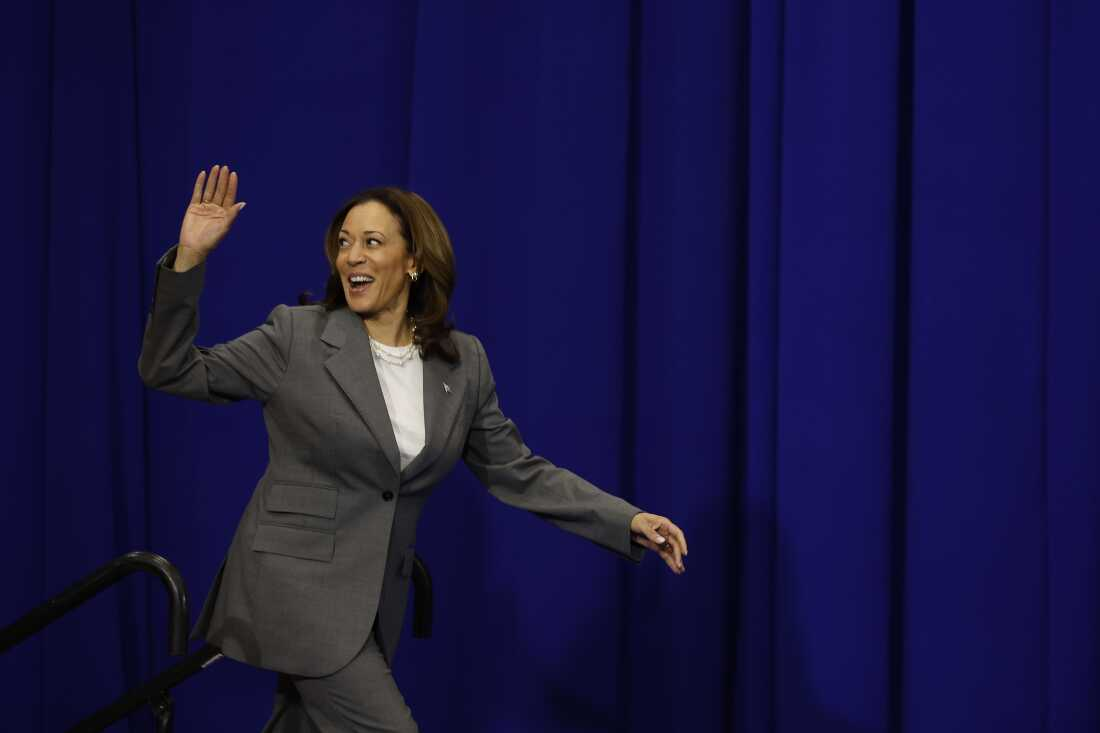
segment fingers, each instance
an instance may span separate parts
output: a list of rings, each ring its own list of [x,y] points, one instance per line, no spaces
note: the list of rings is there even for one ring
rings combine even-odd
[[[647,538],[642,536],[635,537],[635,542],[645,548],[656,552],[673,572],[677,574],[682,574],[686,569],[683,565],[681,560],[677,559],[672,549],[672,544],[668,542],[660,545],[656,544]]]
[[[661,553],[663,546],[656,544],[647,538],[640,536],[634,538],[635,543],[649,550],[659,553]]]
[[[222,205],[226,208],[231,208],[235,205],[238,186],[238,174],[234,171],[229,174],[227,191]]]
[[[678,546],[682,555],[688,554],[686,537],[680,528],[670,521],[667,522],[670,539],[675,542]]]
[[[682,559],[679,555],[678,550],[674,551],[667,550],[659,553],[660,555],[670,569],[675,573],[679,575],[685,572],[686,568],[683,564]]]
[[[678,543],[670,538],[666,537],[666,541],[662,546],[662,558],[663,556],[668,564],[671,560],[670,566],[678,572],[682,572],[684,568],[682,560],[682,552]]]
[[[686,537],[680,528],[668,519],[664,517],[656,517],[661,521],[655,526],[655,530],[673,544],[681,555],[688,555]]]
[[[680,573],[684,572],[683,558],[687,553],[687,546],[686,537],[680,528],[665,517],[651,514],[642,514],[639,518],[635,531],[640,533],[638,544],[658,551],[666,562],[675,572]]]
[[[204,170],[199,172],[194,185],[192,196],[190,202],[192,205],[200,203],[202,195],[203,185],[206,176],[206,172]]]
[[[665,541],[664,537],[657,531],[663,518],[647,513],[641,513],[636,517],[637,521],[637,527],[634,531],[639,533],[648,539],[655,545],[663,544]]]
[[[202,200],[203,203],[211,203],[214,197],[218,176],[220,169],[220,165],[213,165],[207,178]]]
[[[210,169],[209,174],[205,171],[200,171],[195,182],[190,204],[206,203],[229,209],[234,216],[243,208],[243,204],[238,204],[236,200],[239,181],[237,173],[230,170],[228,166],[217,164]]]
[[[224,206],[224,203],[229,185],[230,171],[227,166],[222,166],[219,171],[217,185],[212,203],[219,206]]]

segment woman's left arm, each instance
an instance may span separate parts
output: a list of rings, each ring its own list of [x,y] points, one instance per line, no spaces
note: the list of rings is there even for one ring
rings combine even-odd
[[[674,572],[681,573],[684,569],[682,557],[687,551],[686,540],[678,527],[665,517],[644,512],[622,499],[605,492],[575,474],[533,454],[525,444],[515,424],[504,415],[499,407],[493,377],[482,345],[475,337],[478,365],[477,411],[468,434],[463,456],[465,463],[494,496],[508,505],[527,510],[565,530],[583,537],[635,561],[640,561],[644,548],[656,550]]]

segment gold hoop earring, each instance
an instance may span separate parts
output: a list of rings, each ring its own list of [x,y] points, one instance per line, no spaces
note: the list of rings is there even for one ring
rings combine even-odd
[[[408,277],[409,276],[411,281],[414,283],[416,282],[418,278],[420,273],[417,271],[412,271],[408,273]]]

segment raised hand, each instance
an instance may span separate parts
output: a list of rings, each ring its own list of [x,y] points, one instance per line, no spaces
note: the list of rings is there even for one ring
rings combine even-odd
[[[688,553],[686,538],[681,529],[664,516],[641,512],[633,516],[630,527],[633,542],[658,553],[674,573],[681,574],[686,570],[682,558]]]
[[[206,171],[200,172],[196,178],[191,199],[181,225],[175,268],[178,271],[184,271],[204,261],[226,235],[245,203],[236,203],[238,177],[236,172],[231,172],[228,166],[213,165],[207,177]]]

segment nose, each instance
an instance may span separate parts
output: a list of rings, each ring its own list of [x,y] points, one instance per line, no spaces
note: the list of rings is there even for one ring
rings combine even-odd
[[[348,261],[350,265],[356,265],[361,264],[366,261],[365,253],[363,248],[354,242],[350,247],[348,253]]]

